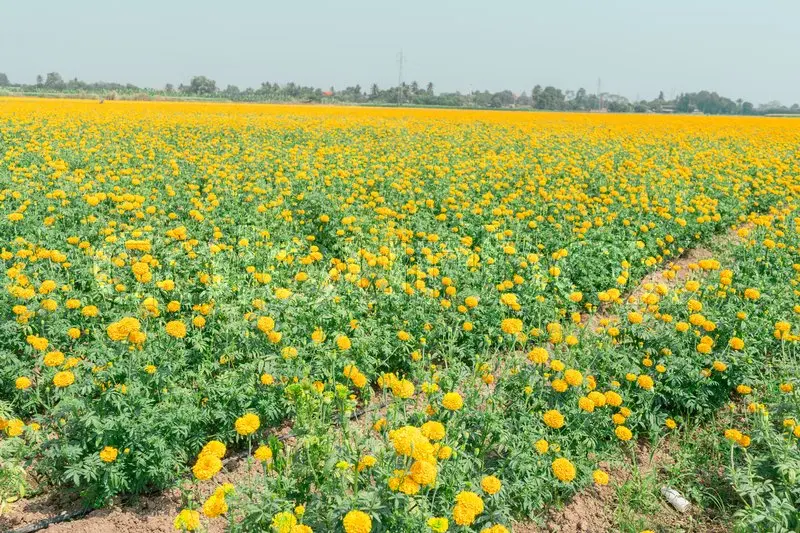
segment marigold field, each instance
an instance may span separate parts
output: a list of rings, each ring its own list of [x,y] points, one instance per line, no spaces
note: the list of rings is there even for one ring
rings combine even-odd
[[[521,523],[542,525],[575,494],[625,487],[639,449],[673,445],[673,456],[703,436],[705,448],[665,475],[693,504],[733,529],[787,531],[800,529],[800,397],[797,390],[800,330],[800,121],[766,119],[163,103],[88,102],[0,99],[0,431],[0,494],[5,505],[35,481],[39,491],[74,491],[90,506],[178,485],[184,497],[173,521],[177,530],[277,531],[281,533],[413,531],[502,533]],[[646,512],[634,517],[615,516],[614,530],[656,529]],[[244,475],[225,474],[243,463]]]

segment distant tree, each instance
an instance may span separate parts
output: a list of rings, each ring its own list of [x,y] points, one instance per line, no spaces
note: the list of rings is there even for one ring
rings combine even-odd
[[[0,73],[0,87],[10,86],[11,84],[8,77],[5,73]]]
[[[66,83],[66,89],[74,91],[78,90],[86,89],[87,85],[76,77]]]
[[[228,85],[223,93],[226,98],[233,99],[238,99],[241,91],[237,86],[233,85]]]
[[[489,102],[489,106],[495,108],[507,107],[513,104],[515,99],[513,94],[510,90],[505,90],[492,95]]]
[[[531,103],[533,107],[539,109],[543,109],[540,106],[540,102],[542,98],[542,87],[537,84],[533,89],[531,93]]]
[[[742,114],[746,115],[750,115],[754,114],[755,110],[755,109],[754,105],[750,102],[746,101],[742,103],[741,111],[742,109]]]
[[[629,103],[616,100],[614,100],[609,102],[607,107],[609,112],[620,113],[624,112],[628,112],[632,109]]]
[[[185,88],[185,92],[193,95],[202,96],[211,96],[217,92],[216,82],[215,81],[204,76],[196,76],[191,79],[189,86]]]
[[[370,90],[370,99],[375,99],[379,97],[380,95],[380,90],[378,85],[374,83],[373,83]]]
[[[660,91],[657,100],[658,100],[662,102],[665,101],[664,92],[662,91]]]
[[[561,90],[552,86],[548,86],[540,92],[538,98],[535,99],[534,105],[537,109],[556,110],[563,109],[564,107],[565,97]]]
[[[579,110],[583,110],[587,109],[586,106],[586,99],[587,93],[584,88],[579,88],[574,97],[573,102],[573,108]]]
[[[426,92],[428,96],[434,96],[434,86],[432,82],[428,82],[427,86],[426,87]]]
[[[52,72],[47,74],[44,84],[45,87],[52,90],[62,90],[66,88],[66,84],[63,80],[60,74],[56,72]]]
[[[170,83],[166,83],[164,91],[167,93],[173,93],[175,90],[174,85]]]
[[[43,85],[43,78],[41,75],[37,75],[36,80],[36,85],[40,87]]]

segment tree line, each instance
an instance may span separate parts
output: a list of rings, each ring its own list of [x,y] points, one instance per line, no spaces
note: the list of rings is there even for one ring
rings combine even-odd
[[[185,85],[166,84],[162,89],[144,88],[133,85],[110,82],[86,82],[76,79],[64,80],[58,72],[53,72],[37,76],[35,84],[12,84],[6,74],[0,73],[0,87],[12,92],[31,93],[53,93],[94,95],[103,98],[124,98],[147,99],[159,97],[215,98],[239,102],[349,103],[353,104],[493,108],[513,108],[564,111],[595,111],[651,113],[697,113],[727,115],[800,114],[800,106],[796,103],[788,107],[778,102],[770,102],[757,106],[741,99],[734,100],[709,91],[681,93],[673,99],[666,99],[662,90],[655,99],[631,101],[623,96],[609,93],[589,93],[583,88],[573,91],[538,85],[519,94],[509,91],[435,92],[433,82],[421,85],[415,81],[381,89],[376,83],[366,89],[356,85],[339,90],[300,85],[293,82],[283,84],[266,82],[255,88],[249,87],[242,89],[234,85],[227,85],[224,89],[217,86],[216,81],[205,76],[195,76]]]

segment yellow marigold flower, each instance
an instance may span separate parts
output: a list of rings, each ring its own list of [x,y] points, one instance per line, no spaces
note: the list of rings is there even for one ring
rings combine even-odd
[[[211,440],[201,450],[200,454],[208,454],[216,457],[221,459],[225,454],[227,450],[226,445],[219,441],[215,440]]]
[[[5,428],[6,434],[10,437],[17,437],[23,434],[25,424],[19,419],[12,419],[7,422]]]
[[[758,289],[752,288],[747,288],[744,292],[744,297],[749,300],[756,300],[760,298],[760,292]]]
[[[622,398],[617,392],[613,391],[607,391],[605,394],[606,403],[612,407],[616,407],[620,406],[623,402]]]
[[[31,380],[28,377],[22,376],[15,379],[15,388],[18,390],[24,390],[29,388],[32,384]]]
[[[677,427],[677,423],[671,418],[667,418],[665,422],[666,427],[670,429],[674,429]]]
[[[545,364],[549,357],[549,355],[546,349],[541,347],[534,347],[528,354],[528,358],[532,363],[539,364]]]
[[[578,402],[579,408],[582,410],[590,413],[594,411],[595,407],[595,403],[591,399],[587,397],[581,397]]]
[[[643,317],[640,313],[636,312],[629,312],[627,316],[628,320],[631,324],[639,324],[643,321]]]
[[[622,425],[618,425],[615,429],[615,434],[619,439],[623,441],[629,441],[632,437],[632,432],[626,427]]]
[[[68,386],[74,383],[75,379],[74,374],[70,371],[67,370],[56,373],[53,379],[53,384],[58,388],[63,388]]]
[[[412,480],[422,486],[431,485],[435,482],[438,472],[435,463],[428,460],[416,460],[408,471]]]
[[[724,433],[725,438],[734,442],[740,441],[743,435],[738,430],[734,429],[727,429]]]
[[[487,527],[481,530],[481,533],[509,533],[509,530],[504,526],[499,524],[495,524],[497,525]]]
[[[606,486],[609,482],[609,474],[602,470],[598,469],[593,472],[593,479],[596,484],[602,486]]]
[[[550,365],[551,369],[557,372],[562,372],[565,368],[565,364],[561,361],[557,359],[555,359],[551,361]]]
[[[262,316],[257,319],[256,324],[257,327],[261,332],[266,334],[274,330],[275,324],[274,319],[268,316]]]
[[[586,397],[593,403],[595,407],[603,407],[606,403],[606,399],[605,395],[599,392],[595,391],[591,391]]]
[[[752,388],[749,386],[743,384],[739,384],[736,388],[737,393],[741,395],[747,395],[751,393],[752,393]]]
[[[200,454],[197,459],[192,469],[194,476],[199,480],[205,480],[210,479],[220,471],[222,467],[222,463],[220,458],[210,454]]]
[[[260,376],[260,381],[262,385],[264,385],[268,386],[274,384],[275,381],[273,376],[269,373],[265,373]]]
[[[562,414],[557,410],[549,410],[543,414],[543,420],[547,426],[554,429],[559,429],[563,427],[565,422]]]
[[[465,298],[464,302],[466,306],[470,309],[473,309],[478,306],[479,302],[479,301],[478,297],[474,296],[469,296]]]
[[[419,428],[412,426],[405,426],[389,432],[389,437],[397,454],[419,460],[425,460],[430,458],[433,454],[434,449],[427,437],[424,436]]]
[[[741,339],[737,337],[732,337],[729,341],[729,347],[734,350],[742,350],[744,347],[744,341]]]
[[[639,375],[636,380],[637,382],[637,386],[645,390],[652,390],[654,386],[653,380],[650,376],[646,375]]]
[[[449,446],[441,446],[437,454],[437,458],[441,460],[446,460],[450,458],[452,456],[453,452],[452,448]]]
[[[456,504],[453,510],[453,517],[454,521],[457,525],[468,526],[472,524],[475,520],[476,514],[472,512],[469,508],[464,505]]]
[[[723,372],[727,370],[727,365],[724,363],[720,361],[714,361],[713,365],[712,366],[713,369],[719,372]]]
[[[542,455],[546,453],[549,449],[549,444],[545,439],[541,439],[534,443],[534,446],[537,452]]]
[[[118,449],[110,446],[105,446],[99,453],[100,458],[103,462],[110,463],[114,462],[118,456]]]
[[[29,335],[26,337],[26,341],[30,346],[39,351],[45,351],[49,345],[48,339],[34,335]]]
[[[501,321],[501,329],[504,333],[512,335],[517,335],[522,332],[523,328],[523,324],[520,319],[512,318],[508,318]]]
[[[443,517],[432,517],[427,520],[427,524],[430,529],[435,533],[447,533],[449,526],[449,522],[447,518]]]
[[[552,471],[556,478],[563,482],[568,483],[572,481],[576,476],[576,468],[568,459],[561,457],[554,459],[551,466]]]
[[[200,512],[188,509],[182,509],[174,521],[173,524],[175,529],[181,531],[194,531],[200,528]]]
[[[446,409],[451,411],[455,411],[460,410],[463,406],[463,400],[460,394],[456,392],[450,392],[445,394],[442,400],[442,406]]]
[[[433,441],[437,441],[443,439],[446,433],[444,425],[442,423],[435,421],[428,421],[423,424],[420,428],[422,433],[428,438]]]
[[[377,459],[373,456],[369,455],[366,455],[359,460],[357,467],[357,471],[361,472],[366,469],[373,467],[377,463]]]
[[[208,518],[215,518],[224,514],[228,511],[228,506],[224,497],[224,493],[215,491],[204,503],[202,507],[203,514]]]
[[[187,332],[186,325],[182,321],[178,320],[167,322],[165,327],[167,334],[172,337],[180,339],[185,337]]]
[[[481,487],[485,493],[492,495],[496,494],[501,490],[502,484],[499,478],[495,476],[491,475],[484,477],[481,481]]]
[[[577,370],[573,369],[569,369],[565,371],[564,376],[565,381],[571,386],[576,387],[583,383],[583,378],[582,374]]]
[[[384,418],[379,418],[373,425],[373,430],[377,432],[379,432],[385,428],[388,421]]]
[[[276,288],[274,292],[276,299],[281,300],[285,300],[292,296],[292,291],[288,289],[284,288]]]
[[[392,389],[393,395],[399,398],[403,399],[407,399],[412,397],[415,391],[413,383],[405,379],[400,380],[396,380],[392,385]]]
[[[350,349],[352,345],[351,340],[345,335],[338,335],[335,342],[337,346],[340,351],[345,351]]]
[[[273,453],[271,447],[264,445],[260,445],[255,451],[253,455],[255,459],[262,463],[271,461],[273,457]]]
[[[277,533],[291,533],[293,527],[297,524],[297,520],[294,514],[288,511],[284,511],[276,514],[273,517],[272,524],[272,529]]]
[[[568,389],[568,385],[566,381],[560,379],[556,379],[551,382],[551,386],[556,392],[563,393]]]
[[[372,522],[370,516],[363,512],[358,510],[350,510],[345,516],[343,520],[343,526],[346,533],[370,533],[372,526]]]
[[[242,436],[246,436],[255,432],[260,427],[260,418],[255,414],[251,413],[247,413],[235,421],[235,428],[238,434]]]
[[[469,491],[460,491],[455,498],[457,505],[461,505],[476,516],[484,512],[484,503],[481,497],[476,493]]]

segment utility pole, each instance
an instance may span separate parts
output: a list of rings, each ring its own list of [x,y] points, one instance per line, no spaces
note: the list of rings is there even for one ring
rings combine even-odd
[[[401,105],[402,95],[403,69],[404,61],[405,61],[404,56],[402,48],[397,57],[398,71],[397,105],[399,106]]]

